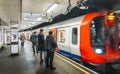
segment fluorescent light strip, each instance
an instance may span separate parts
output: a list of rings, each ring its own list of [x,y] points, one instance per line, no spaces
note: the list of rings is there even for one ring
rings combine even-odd
[[[49,13],[50,12],[58,6],[58,4],[54,3],[56,4],[54,4],[45,12]]]

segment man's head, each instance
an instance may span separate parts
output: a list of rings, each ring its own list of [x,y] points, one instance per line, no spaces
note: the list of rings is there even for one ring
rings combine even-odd
[[[53,32],[51,31],[49,31],[49,35],[52,35]]]
[[[40,29],[40,32],[43,32],[43,29]]]

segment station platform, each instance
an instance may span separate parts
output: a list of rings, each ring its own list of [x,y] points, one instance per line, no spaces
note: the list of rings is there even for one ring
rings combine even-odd
[[[54,60],[54,65],[56,68],[55,70],[51,70],[48,68],[46,68],[44,63],[42,64],[40,64],[39,57],[39,53],[33,54],[31,43],[30,41],[25,41],[25,43],[24,47],[21,47],[20,45],[19,49],[20,47],[19,51],[19,55],[11,56],[10,49],[10,47],[8,46],[3,50],[0,52],[0,74],[97,74],[97,73],[73,61],[57,53],[55,53]]]

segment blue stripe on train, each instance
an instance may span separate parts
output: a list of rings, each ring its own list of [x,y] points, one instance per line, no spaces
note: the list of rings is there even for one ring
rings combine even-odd
[[[81,60],[82,59],[81,56],[79,56],[75,54],[65,51],[61,49],[60,48],[58,52],[64,55],[71,56],[69,57],[80,59]]]

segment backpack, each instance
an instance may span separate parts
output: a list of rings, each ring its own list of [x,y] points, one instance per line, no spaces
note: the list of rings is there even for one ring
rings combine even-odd
[[[51,36],[47,36],[46,41],[45,39],[45,44],[46,50],[52,50],[53,49],[54,50],[55,49],[57,45],[53,37]]]

